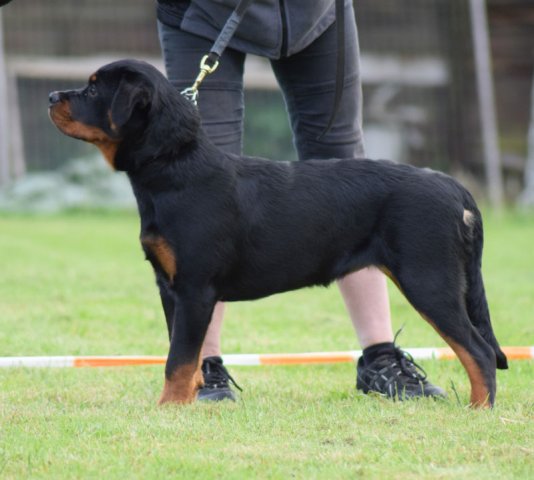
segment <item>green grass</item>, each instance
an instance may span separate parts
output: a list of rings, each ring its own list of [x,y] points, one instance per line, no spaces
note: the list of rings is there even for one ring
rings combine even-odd
[[[245,390],[236,404],[156,407],[163,380],[162,366],[113,369],[13,369],[0,371],[0,479],[37,478],[153,479],[170,478],[438,478],[534,478],[534,361],[513,361],[509,371],[499,372],[497,406],[491,411],[474,411],[465,407],[469,397],[468,379],[458,362],[421,362],[432,380],[447,389],[451,400],[396,403],[355,393],[353,365],[232,368],[232,373]],[[0,216],[0,355],[31,355],[166,354],[166,332],[152,273],[138,246],[138,220],[134,214],[77,214],[48,217]],[[288,352],[359,349],[336,289],[310,289],[228,307],[223,344],[226,353]],[[496,333],[502,345],[534,345],[534,256],[531,251],[534,234],[534,216],[523,213],[490,214],[486,214],[486,241],[484,273]],[[406,325],[399,342],[404,346],[443,346],[443,342],[392,287],[391,298],[395,328]]]

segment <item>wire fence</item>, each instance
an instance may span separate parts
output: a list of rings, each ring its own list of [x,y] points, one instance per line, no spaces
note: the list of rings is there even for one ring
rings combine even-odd
[[[360,38],[362,80],[364,92],[364,128],[368,157],[386,158],[468,175],[482,183],[484,170],[480,114],[477,97],[474,54],[468,1],[429,0],[355,0],[355,8]],[[143,0],[76,0],[18,0],[2,9],[10,118],[10,176],[15,177],[27,172],[53,170],[70,160],[93,152],[90,146],[58,134],[47,118],[47,97],[49,91],[80,86],[92,71],[105,61],[127,57],[145,58],[161,67],[161,55],[156,28],[155,2]],[[267,63],[254,59],[246,69],[245,153],[283,159],[296,159],[282,98]],[[526,148],[526,125],[519,120],[503,142],[509,146],[515,161],[509,171],[518,176],[522,168],[520,159]],[[492,1],[490,11],[503,31],[503,2]],[[528,119],[528,107],[516,108],[515,117]],[[517,36],[518,45],[528,41],[530,33]],[[508,116],[514,116],[514,111],[501,108]],[[525,142],[518,141],[525,129]],[[503,45],[501,55],[508,52]],[[528,78],[531,70],[522,74]]]

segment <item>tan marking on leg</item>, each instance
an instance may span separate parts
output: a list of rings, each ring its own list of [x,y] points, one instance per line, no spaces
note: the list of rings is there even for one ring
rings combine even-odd
[[[481,369],[468,351],[459,344],[450,339],[444,338],[455,352],[466,370],[468,374],[471,385],[471,389],[470,406],[477,408],[490,408],[491,406],[489,401],[490,395],[489,389],[487,387]]]
[[[156,259],[161,267],[167,275],[170,282],[173,283],[176,272],[176,259],[172,249],[163,237],[152,236],[142,237],[141,242],[145,247],[149,249]]]
[[[202,361],[202,357],[203,356],[199,355],[199,361],[197,370],[195,376],[195,382],[197,390],[203,387],[205,383],[204,380],[203,373],[201,369]]]
[[[429,317],[419,312],[424,319],[429,323],[454,351],[467,372],[471,386],[470,406],[477,408],[490,408],[491,405],[489,401],[490,393],[486,385],[483,373],[471,354],[461,345],[440,331]]]
[[[463,213],[463,220],[464,224],[468,226],[472,226],[475,218],[473,213],[472,212],[468,210],[464,210]]]
[[[195,402],[198,390],[203,384],[203,378],[200,366],[200,355],[199,360],[196,364],[188,364],[178,367],[172,375],[170,380],[166,378],[163,390],[159,401],[159,405],[170,403],[183,404]]]
[[[116,153],[120,144],[120,140],[111,138],[100,128],[86,125],[76,120],[72,120],[70,109],[68,102],[62,102],[50,108],[50,118],[60,131],[69,136],[95,144],[101,151],[104,157],[111,167],[115,169],[114,162]]]

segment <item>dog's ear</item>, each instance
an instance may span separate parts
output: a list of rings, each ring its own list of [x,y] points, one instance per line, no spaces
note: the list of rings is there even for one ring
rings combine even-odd
[[[151,95],[149,87],[138,78],[128,75],[123,75],[113,98],[110,110],[110,114],[112,125],[114,129],[119,129],[127,123],[136,109],[142,109],[146,107],[150,104],[150,99]]]

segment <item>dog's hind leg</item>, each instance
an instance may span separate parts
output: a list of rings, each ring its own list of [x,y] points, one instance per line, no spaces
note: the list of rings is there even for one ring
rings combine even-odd
[[[188,291],[176,293],[174,305],[172,332],[170,342],[170,347],[165,369],[165,383],[159,404],[170,403],[191,403],[196,399],[197,391],[203,384],[203,379],[201,371],[201,354],[202,344],[209,324],[215,303],[215,296],[211,291],[201,289],[194,291],[188,289]]]
[[[496,387],[495,353],[474,327],[470,323],[466,313],[460,309],[455,312],[451,310],[449,314],[460,320],[455,327],[450,328],[450,317],[446,317],[435,312],[428,315],[423,312],[421,314],[436,330],[455,352],[467,372],[471,386],[470,404],[474,407],[492,407],[495,401]],[[463,332],[459,334],[458,328],[463,325]]]
[[[419,312],[438,332],[455,352],[466,370],[471,384],[471,405],[475,407],[492,406],[494,402],[496,389],[496,360],[494,350],[484,339],[470,321],[465,306],[463,283],[463,275],[460,268],[452,268],[447,271],[442,270],[444,263],[438,262],[442,264],[435,268],[404,268],[397,273],[386,271],[397,284],[409,301]]]
[[[487,342],[495,350],[497,368],[502,369],[508,368],[507,359],[503,351],[502,351],[494,334],[490,319],[490,314],[486,297],[484,285],[481,272],[481,262],[483,242],[483,238],[482,219],[478,210],[474,209],[474,212],[466,210],[465,212],[469,213],[467,225],[463,225],[464,245],[466,257],[465,270],[467,282],[466,297],[466,307],[471,322]]]

